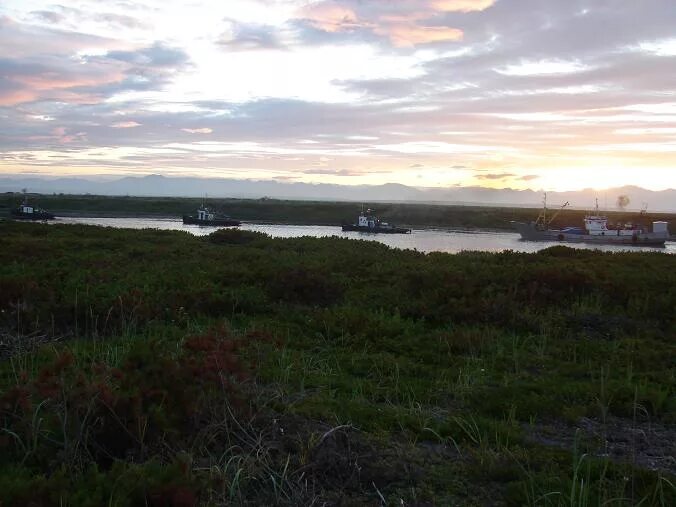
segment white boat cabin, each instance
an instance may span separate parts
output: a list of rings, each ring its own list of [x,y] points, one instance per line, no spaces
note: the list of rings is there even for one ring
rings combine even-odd
[[[366,227],[373,228],[377,226],[376,220],[374,217],[361,213],[358,218],[358,226],[362,227]]]
[[[208,208],[202,207],[198,209],[197,214],[197,219],[203,221],[210,221],[214,219],[214,214],[209,211]]]
[[[25,214],[32,214],[36,211],[35,210],[33,207],[26,204],[21,204],[19,207],[19,212]]]
[[[606,216],[593,215],[585,217],[584,222],[586,230],[589,235],[602,235],[631,236],[641,231],[635,228],[630,224],[626,224],[621,227],[619,226],[615,228],[609,228],[607,222],[608,220]]]

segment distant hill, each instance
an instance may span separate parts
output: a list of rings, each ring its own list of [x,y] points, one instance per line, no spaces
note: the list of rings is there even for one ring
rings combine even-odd
[[[418,188],[399,184],[367,185],[350,186],[331,184],[287,183],[268,181],[183,177],[167,177],[159,175],[151,175],[110,180],[78,178],[53,178],[10,176],[0,177],[0,192],[17,192],[26,187],[30,192],[41,193],[152,196],[173,196],[196,197],[207,195],[213,197],[258,198],[267,197],[279,199],[373,202],[419,202],[423,203],[522,206],[540,206],[542,202],[542,192],[530,190],[494,189],[479,187]],[[651,211],[676,211],[676,189],[652,191],[635,186],[625,186],[601,191],[590,189],[568,192],[548,192],[548,201],[552,208],[567,201],[572,207],[592,208],[597,197],[601,208],[616,209],[617,196],[626,195],[631,199],[627,209],[640,209],[645,203]]]

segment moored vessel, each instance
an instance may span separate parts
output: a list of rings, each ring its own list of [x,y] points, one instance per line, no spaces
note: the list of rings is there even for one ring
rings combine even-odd
[[[545,241],[577,242],[642,246],[664,246],[665,242],[669,237],[667,222],[659,221],[652,222],[652,231],[642,224],[627,223],[609,226],[607,217],[600,213],[597,200],[594,212],[586,215],[583,222],[583,227],[575,226],[564,227],[558,229],[549,227],[559,212],[569,204],[564,204],[558,212],[548,219],[547,214],[546,197],[545,195],[544,208],[536,221],[528,223],[518,222],[512,223],[524,240]]]
[[[366,212],[362,211],[358,217],[357,223],[351,224],[342,224],[342,231],[352,231],[374,233],[399,234],[406,234],[411,233],[411,229],[399,227],[393,225],[382,221],[372,214],[372,210],[368,209]]]
[[[197,215],[183,215],[183,223],[187,224],[207,226],[240,226],[241,222],[225,215],[219,215],[213,212],[203,205],[197,210]]]
[[[18,207],[11,210],[11,214],[12,218],[22,220],[51,220],[55,218],[53,214],[48,212],[41,208],[29,204],[26,192],[24,189],[24,200]]]

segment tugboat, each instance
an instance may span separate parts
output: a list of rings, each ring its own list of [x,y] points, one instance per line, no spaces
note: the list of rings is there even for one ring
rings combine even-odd
[[[188,224],[206,226],[240,226],[241,222],[224,215],[217,215],[202,204],[197,211],[197,215],[183,215],[183,223]]]
[[[51,220],[55,218],[54,215],[40,208],[28,204],[28,200],[26,190],[24,190],[24,202],[17,207],[11,210],[11,214],[12,218],[22,220]]]
[[[516,229],[521,235],[523,240],[536,240],[570,242],[582,242],[604,244],[616,244],[642,246],[664,246],[665,242],[669,237],[667,222],[659,221],[652,222],[652,232],[648,231],[641,225],[629,223],[608,227],[608,218],[600,213],[597,199],[594,212],[585,216],[583,228],[574,226],[557,229],[549,228],[556,216],[568,205],[567,201],[548,221],[547,214],[546,193],[543,210],[535,222],[526,223],[518,222],[512,222]]]
[[[342,231],[352,231],[372,233],[403,234],[411,233],[411,229],[396,227],[395,226],[382,221],[372,214],[372,210],[368,209],[366,212],[362,211],[358,216],[358,220],[356,224],[342,224]]]

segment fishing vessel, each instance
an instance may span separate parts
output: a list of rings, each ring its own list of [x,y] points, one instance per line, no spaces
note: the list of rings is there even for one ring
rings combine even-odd
[[[197,215],[183,215],[183,223],[187,224],[207,226],[240,226],[242,222],[231,218],[229,216],[217,214],[203,205],[197,210]]]
[[[601,214],[598,207],[598,199],[593,212],[586,215],[583,221],[583,226],[570,226],[557,229],[550,226],[561,211],[568,206],[567,202],[556,212],[551,217],[547,216],[546,194],[543,209],[536,221],[530,223],[512,222],[514,226],[524,240],[597,243],[602,244],[616,244],[642,246],[664,246],[665,242],[669,238],[668,225],[666,221],[652,221],[652,231],[642,224],[628,223],[609,226],[607,217]],[[640,213],[643,215],[645,210]]]
[[[366,212],[362,211],[359,215],[356,223],[350,224],[342,224],[342,231],[352,231],[372,233],[401,234],[411,233],[411,229],[398,227],[382,221],[372,214],[373,210],[369,209]]]
[[[28,220],[50,220],[55,218],[55,216],[41,208],[29,204],[26,191],[24,189],[24,200],[18,207],[11,210],[11,215],[13,219]]]

